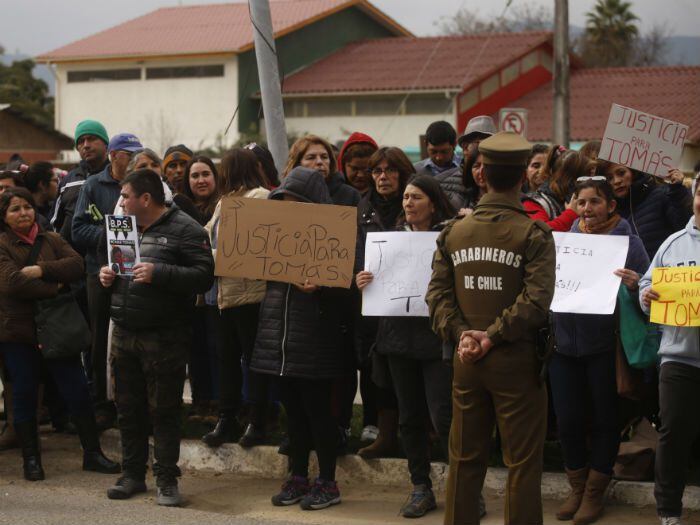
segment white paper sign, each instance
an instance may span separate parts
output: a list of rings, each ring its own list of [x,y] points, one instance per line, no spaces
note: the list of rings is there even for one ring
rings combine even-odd
[[[613,103],[599,153],[599,158],[605,160],[660,177],[667,177],[669,169],[679,167],[683,148],[688,132],[688,126],[624,106]]]
[[[135,216],[121,215],[107,215],[105,218],[107,233],[107,245],[109,267],[119,275],[129,276],[133,274],[133,267],[140,262],[140,257],[138,235]]]
[[[613,314],[616,300],[621,278],[612,274],[615,270],[624,268],[630,239],[626,236],[553,232],[556,248],[556,271],[555,294],[551,307],[552,311],[562,313],[599,314]]]
[[[431,268],[438,232],[376,232],[367,234],[365,250],[365,270],[373,273],[374,279],[363,291],[362,312],[363,316],[390,316],[429,317],[428,308],[425,302],[425,296],[432,272]]]

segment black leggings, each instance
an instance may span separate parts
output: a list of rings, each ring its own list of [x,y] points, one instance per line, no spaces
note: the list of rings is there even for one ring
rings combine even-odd
[[[281,399],[287,415],[290,446],[290,455],[292,474],[296,476],[308,477],[309,454],[312,449],[316,450],[319,466],[319,478],[326,481],[335,481],[337,431],[331,405],[333,384],[333,379],[314,379],[281,377],[279,382]]]

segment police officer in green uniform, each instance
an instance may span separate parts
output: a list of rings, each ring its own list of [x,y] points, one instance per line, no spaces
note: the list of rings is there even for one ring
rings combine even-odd
[[[443,340],[455,342],[453,393],[453,417],[449,444],[450,460],[445,519],[445,525],[470,525],[479,523],[479,498],[487,468],[493,425],[497,423],[501,437],[504,462],[508,469],[504,524],[537,525],[542,523],[541,482],[547,406],[546,390],[539,380],[540,363],[536,351],[536,332],[545,324],[554,292],[555,272],[555,248],[551,231],[544,223],[531,220],[520,204],[521,186],[525,179],[527,157],[532,145],[515,133],[501,132],[481,142],[479,148],[488,189],[471,215],[448,226],[438,238],[431,280],[426,297],[433,329]]]

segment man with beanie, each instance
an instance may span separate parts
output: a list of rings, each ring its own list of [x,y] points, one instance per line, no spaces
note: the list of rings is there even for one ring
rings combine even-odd
[[[120,184],[126,174],[126,169],[133,154],[143,148],[137,137],[126,132],[115,136],[109,141],[108,148],[110,162],[100,173],[88,178],[81,188],[72,223],[72,238],[77,247],[85,253],[87,276],[87,295],[92,335],[90,376],[93,382],[96,418],[99,428],[104,429],[113,426],[115,415],[114,404],[107,399],[106,359],[109,318],[110,294],[101,286],[98,278],[99,268],[99,258],[97,252],[101,245],[105,227],[105,216],[113,213],[120,194]]]
[[[163,164],[165,178],[174,193],[182,193],[183,189],[185,169],[188,163],[194,156],[193,152],[183,144],[168,147],[164,155]]]
[[[81,158],[79,165],[70,171],[60,183],[58,191],[58,197],[55,201],[50,221],[53,229],[72,245],[71,226],[76,204],[80,190],[87,178],[104,170],[108,163],[107,147],[109,140],[107,132],[102,124],[95,120],[83,120],[75,127],[75,146]]]
[[[539,377],[541,368],[535,343],[538,330],[546,324],[555,284],[555,244],[547,224],[530,219],[520,202],[521,187],[526,179],[526,164],[531,145],[516,133],[502,132],[479,143],[488,190],[472,214],[447,226],[439,236],[433,262],[433,271],[426,297],[433,329],[442,339],[455,344],[453,391],[453,416],[449,445],[449,470],[444,525],[479,524],[479,497],[487,469],[493,425],[497,423],[502,440],[503,459],[508,468],[504,525],[539,525],[543,523],[541,493],[544,437],[546,432],[547,392]]]

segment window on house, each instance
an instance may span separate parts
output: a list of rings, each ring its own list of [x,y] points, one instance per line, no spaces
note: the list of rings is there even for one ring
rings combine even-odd
[[[137,80],[141,79],[141,68],[132,68],[130,69],[93,70],[75,71],[68,71],[67,76],[67,82],[70,83],[87,82],[108,81]]]
[[[453,100],[452,98],[448,98],[443,95],[425,96],[415,96],[411,95],[406,101],[406,114],[414,115],[429,114],[443,114],[452,112]]]
[[[293,118],[298,117],[304,117],[305,104],[303,100],[295,99],[288,99],[283,102],[285,117]]]
[[[306,101],[307,116],[311,117],[332,116],[348,116],[352,114],[352,99],[343,99],[329,98],[327,99],[310,99]]]
[[[496,92],[499,88],[499,75],[495,74],[490,77],[481,83],[481,98],[483,99]]]
[[[475,87],[461,95],[459,99],[459,108],[460,112],[463,112],[477,104],[479,100],[479,92],[478,87]]]
[[[540,50],[540,55],[539,59],[542,66],[546,68],[551,73],[553,69],[553,56],[545,50]]]
[[[538,51],[533,51],[521,59],[521,66],[522,64],[521,71],[524,73],[532,69],[538,65]]]
[[[224,65],[202,65],[200,66],[186,66],[164,67],[154,67],[146,68],[146,79],[161,79],[184,78],[224,77]]]
[[[364,116],[369,115],[394,115],[400,112],[402,97],[361,97],[355,100],[355,114]]]
[[[518,61],[508,66],[501,71],[501,85],[504,86],[514,81],[519,75],[519,63]]]

